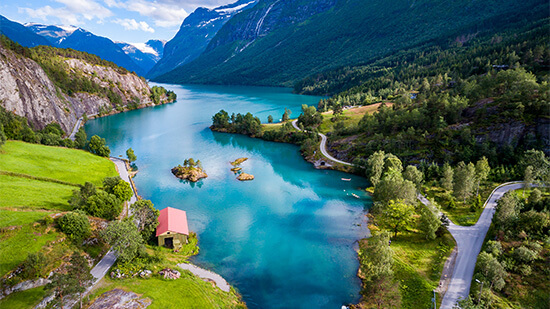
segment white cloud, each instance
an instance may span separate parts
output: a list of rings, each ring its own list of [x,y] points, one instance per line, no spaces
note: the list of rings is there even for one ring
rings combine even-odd
[[[153,33],[156,31],[152,28],[145,22],[144,21],[138,22],[134,19],[117,19],[113,21],[113,22],[122,26],[127,30],[141,30],[147,32]]]
[[[185,18],[189,15],[186,10],[182,7],[183,3],[181,1],[165,0],[154,1],[138,0],[126,1],[108,0],[104,0],[107,6],[112,7],[121,8],[138,13],[142,16],[150,17],[154,22],[156,26],[163,27],[170,27],[179,26]]]
[[[65,24],[71,24],[75,25],[82,24],[81,19],[91,20],[96,19],[100,22],[104,19],[113,15],[111,11],[93,0],[55,0],[55,1],[64,5],[63,7],[54,8],[49,5],[35,9],[29,8],[19,8],[19,12],[24,12],[31,17],[47,21],[52,17],[56,18]]]

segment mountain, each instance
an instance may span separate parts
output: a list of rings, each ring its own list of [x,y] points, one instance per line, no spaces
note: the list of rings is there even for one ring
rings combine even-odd
[[[234,16],[219,30],[199,58],[152,80],[164,82],[269,85],[286,86],[290,87],[299,80],[317,73],[341,67],[367,63],[376,59],[405,49],[462,36],[471,36],[484,31],[492,31],[507,24],[548,15],[546,0],[506,1],[489,0],[485,1],[458,0],[454,1],[417,0],[398,0],[394,1],[376,0],[260,0],[255,6]]]
[[[148,72],[137,64],[114,42],[107,38],[95,35],[92,33],[81,28],[70,26],[63,26],[45,25],[33,23],[24,25],[31,31],[45,38],[51,43],[50,45],[61,48],[71,48],[76,50],[94,54],[106,60],[111,61],[129,70],[137,73],[143,75]]]
[[[49,41],[31,31],[24,26],[16,22],[11,21],[3,16],[0,15],[0,33],[26,47],[32,47],[40,45],[51,45]]]
[[[163,74],[195,59],[203,52],[209,43],[223,25],[235,15],[255,5],[258,0],[240,0],[235,3],[211,9],[199,7],[184,20],[176,36],[165,45],[163,57],[148,74],[149,77],[154,77]]]
[[[152,90],[143,78],[97,56],[78,51],[45,46],[34,47],[31,51],[16,44],[12,41],[4,37],[0,37],[0,106],[16,114],[27,118],[34,128],[39,129],[52,122],[59,123],[65,132],[71,132],[78,118],[84,114],[88,115],[106,113],[110,112],[114,109],[135,108],[151,104]]]
[[[145,43],[135,43],[115,42],[138,66],[144,70],[144,72],[149,72],[154,65],[162,58],[163,54],[164,46],[166,43],[166,41],[158,40],[150,40]]]

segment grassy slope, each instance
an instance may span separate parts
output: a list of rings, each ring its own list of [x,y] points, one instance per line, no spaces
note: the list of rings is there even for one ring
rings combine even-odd
[[[442,237],[432,241],[428,241],[419,234],[411,233],[400,235],[396,238],[392,239],[391,247],[394,252],[394,259],[395,263],[394,268],[396,278],[400,283],[400,289],[402,296],[402,308],[430,308],[433,292],[438,286],[443,266],[455,244],[451,234],[447,232]]]
[[[104,177],[118,175],[115,168],[114,164],[105,158],[99,157],[85,151],[58,147],[52,147],[15,141],[8,141],[2,148],[0,155],[0,170],[26,174],[34,176],[45,177],[56,179],[76,184],[83,184],[87,181],[91,182],[100,187]]]
[[[35,288],[20,292],[11,294],[5,298],[0,301],[0,308],[20,309],[27,308],[34,308],[34,306],[38,304],[38,302],[46,296],[46,292],[43,287]]]
[[[89,299],[93,299],[101,294],[115,288],[119,288],[140,294],[153,300],[150,309],[159,308],[233,308],[238,307],[238,297],[232,292],[228,293],[224,292],[217,288],[212,288],[211,283],[206,282],[194,276],[190,272],[179,270],[182,274],[181,278],[176,280],[166,280],[155,277],[148,279],[139,279],[135,278],[123,280],[114,280],[107,278],[102,281],[102,286],[91,295]]]
[[[2,175],[0,175],[0,209],[12,208],[22,209],[26,208],[35,209],[69,210],[70,208],[68,201],[75,187],[54,183],[43,181],[39,181],[25,178]]]

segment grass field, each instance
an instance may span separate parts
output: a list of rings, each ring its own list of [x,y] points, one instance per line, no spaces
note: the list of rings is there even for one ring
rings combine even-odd
[[[344,110],[340,116],[340,120],[344,121],[346,126],[357,125],[362,118],[366,114],[372,114],[376,112],[382,103],[378,103],[369,105],[358,107],[346,110]],[[319,127],[319,131],[325,134],[332,131],[335,124],[336,123],[331,121],[331,118],[333,118],[333,111],[322,113],[323,118],[323,122]],[[387,101],[386,106],[390,106],[394,104]]]
[[[16,267],[26,259],[28,254],[40,251],[44,245],[51,241],[56,240],[61,234],[53,230],[47,231],[46,227],[40,224],[35,224],[36,220],[45,217],[47,213],[30,212],[10,211],[2,211],[0,226],[18,225],[20,227],[3,232],[0,236],[0,278]],[[20,223],[18,224],[11,224],[5,225],[8,223]]]
[[[438,286],[443,267],[455,244],[450,233],[446,232],[443,236],[432,241],[427,240],[419,234],[413,233],[408,233],[400,235],[392,240],[391,247],[394,252],[394,265],[395,277],[400,283],[400,289],[402,296],[402,308],[431,308],[431,300],[433,296],[433,292]],[[438,298],[438,302],[442,301]]]
[[[82,150],[70,149],[59,147],[55,147],[32,144],[16,141],[7,141],[0,151],[0,170],[25,174],[33,176],[52,178],[76,184],[83,184],[87,181],[91,182],[98,186],[102,186],[102,181],[105,177],[118,175],[114,165],[110,160],[89,153]]]
[[[154,277],[149,279],[140,279],[136,278],[121,280],[113,280],[106,277],[101,282],[99,287],[91,294],[90,299],[94,299],[103,293],[116,288],[134,292],[152,300],[152,304],[148,308],[152,309],[159,308],[241,308],[238,297],[232,292],[227,293],[222,291],[217,287],[213,287],[211,283],[206,282],[192,275],[190,272],[179,269],[181,273],[181,278],[174,280],[166,280],[158,277]]]
[[[39,181],[25,178],[2,175],[0,175],[0,209],[26,209],[24,208],[35,209],[62,210],[69,210],[68,198],[70,198],[75,187],[43,181]],[[0,222],[2,221],[0,214]]]
[[[39,287],[24,291],[15,293],[9,295],[5,298],[0,301],[0,308],[20,309],[33,308],[46,296],[46,292],[43,287]]]

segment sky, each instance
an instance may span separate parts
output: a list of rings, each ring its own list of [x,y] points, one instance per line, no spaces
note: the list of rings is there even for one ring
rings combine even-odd
[[[1,0],[0,5],[0,14],[11,20],[24,24],[30,22],[51,25],[75,25],[98,35],[107,37],[114,41],[121,41],[131,43],[143,43],[150,39],[156,39],[169,40],[175,36],[183,20],[198,7],[212,8],[226,4],[236,2],[236,0]]]

